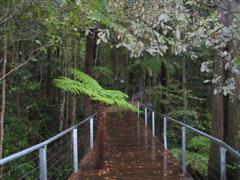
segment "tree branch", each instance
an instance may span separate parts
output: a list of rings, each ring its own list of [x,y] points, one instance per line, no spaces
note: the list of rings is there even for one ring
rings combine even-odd
[[[14,68],[1,77],[0,80],[1,81],[3,80],[14,72],[21,68],[27,64],[31,61],[32,61],[33,58],[39,55],[42,50],[46,48],[52,46],[48,44],[49,45],[45,45],[33,50],[30,54],[30,56],[26,61],[21,64],[18,65]]]

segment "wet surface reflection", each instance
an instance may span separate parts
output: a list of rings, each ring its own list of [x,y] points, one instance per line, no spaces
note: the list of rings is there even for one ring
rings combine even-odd
[[[141,180],[156,179],[173,180],[177,179],[184,180],[192,179],[191,177],[183,175],[181,172],[181,167],[179,163],[173,158],[171,156],[168,151],[165,151],[163,146],[157,138],[153,136],[151,131],[145,127],[143,123],[139,121],[134,113],[128,112],[113,112],[108,114],[107,133],[108,134],[107,141],[106,154],[107,158],[105,161],[105,165],[104,169],[100,170],[92,170],[80,172],[74,179],[121,179],[125,180],[137,179]]]

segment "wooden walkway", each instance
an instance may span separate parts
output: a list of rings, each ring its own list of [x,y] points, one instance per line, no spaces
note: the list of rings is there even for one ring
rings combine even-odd
[[[192,179],[191,177],[183,175],[181,172],[181,168],[179,164],[168,152],[164,150],[163,146],[159,140],[153,136],[150,130],[144,127],[143,123],[139,121],[134,113],[130,112],[109,112],[107,116],[108,118],[107,129],[107,140],[106,157],[105,164],[103,169],[99,170],[94,169],[94,164],[91,164],[92,168],[84,168],[77,174],[76,174],[70,178],[71,180],[86,179],[102,179],[143,180],[157,180],[161,179],[168,180],[185,180]],[[91,161],[90,159],[86,161]]]

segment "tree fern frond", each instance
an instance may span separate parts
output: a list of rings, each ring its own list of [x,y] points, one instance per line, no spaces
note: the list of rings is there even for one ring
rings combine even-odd
[[[99,89],[99,90],[103,89],[98,83],[98,82],[86,74],[81,71],[71,68],[69,69],[71,74],[75,76],[77,80],[88,86],[89,86],[95,89]]]
[[[128,97],[129,96],[120,91],[116,90],[109,90],[105,89],[98,84],[98,82],[83,72],[76,69],[70,69],[70,74],[74,75],[74,76],[76,80],[71,79],[67,77],[61,77],[57,79],[54,80],[54,85],[59,88],[63,89],[65,91],[75,94],[81,94],[86,95],[93,99],[93,100],[102,102],[108,105],[112,105],[117,106],[124,109],[129,109],[133,111],[138,111],[136,107],[131,104],[127,101]]]
[[[106,95],[113,97],[114,98],[125,99],[129,98],[127,97],[129,96],[124,93],[120,91],[116,90],[105,90]]]

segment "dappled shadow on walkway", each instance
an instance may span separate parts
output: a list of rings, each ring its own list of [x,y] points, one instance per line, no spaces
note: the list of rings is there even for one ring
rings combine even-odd
[[[127,180],[136,179],[144,179],[142,180],[151,179],[162,179],[171,180],[178,179],[183,180],[188,179],[192,179],[191,177],[181,174],[181,168],[178,162],[166,151],[161,143],[158,138],[154,137],[149,129],[145,128],[143,123],[139,121],[134,113],[130,112],[125,112],[113,111],[108,113],[107,133],[107,137],[106,158],[104,168],[100,170],[97,170],[93,168],[83,168],[80,172],[76,174],[71,178],[72,180],[85,179],[129,179]],[[88,158],[89,162],[92,158]]]

